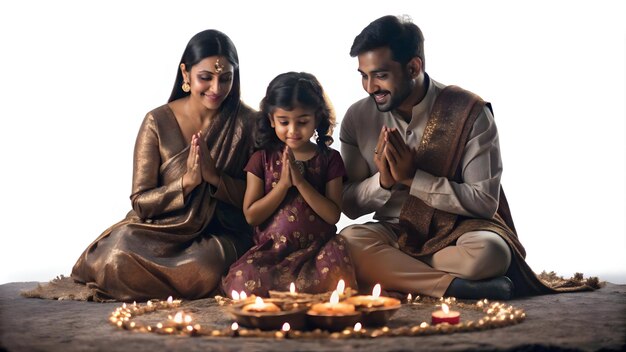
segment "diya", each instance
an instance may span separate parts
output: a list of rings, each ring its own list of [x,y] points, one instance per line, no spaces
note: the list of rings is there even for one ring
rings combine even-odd
[[[348,298],[345,302],[354,305],[358,311],[362,312],[362,324],[368,326],[381,326],[386,324],[391,317],[401,306],[401,301],[390,297],[380,296],[381,290],[380,284],[376,284],[373,289],[372,295],[359,295]]]
[[[287,309],[283,309],[278,302],[270,299],[265,301],[260,297],[256,297],[254,303],[245,303],[232,305],[228,310],[238,324],[242,326],[264,330],[275,330],[279,329],[287,322],[292,329],[304,329],[306,325],[306,306],[291,306]]]
[[[312,305],[307,314],[308,321],[315,327],[332,331],[337,331],[353,325],[359,321],[361,317],[361,313],[355,309],[355,305],[344,302],[339,302],[339,293],[335,290],[331,295],[329,302],[317,303]]]

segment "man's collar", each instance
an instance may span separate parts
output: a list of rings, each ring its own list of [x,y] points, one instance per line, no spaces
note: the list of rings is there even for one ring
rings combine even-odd
[[[426,88],[426,93],[421,101],[417,104],[413,106],[412,113],[412,117],[411,122],[417,121],[420,116],[424,115],[432,104],[431,104],[436,95],[436,89],[435,85],[432,81],[427,73],[425,73],[424,84]]]

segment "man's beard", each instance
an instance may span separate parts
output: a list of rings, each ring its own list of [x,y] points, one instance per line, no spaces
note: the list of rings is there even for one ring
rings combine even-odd
[[[396,109],[409,97],[412,92],[413,87],[412,80],[410,76],[405,76],[401,84],[398,88],[394,94],[386,90],[382,90],[375,92],[370,95],[376,104],[377,109],[381,112],[387,112]],[[377,103],[375,99],[375,94],[386,93],[389,95],[389,99],[386,103],[382,104]]]

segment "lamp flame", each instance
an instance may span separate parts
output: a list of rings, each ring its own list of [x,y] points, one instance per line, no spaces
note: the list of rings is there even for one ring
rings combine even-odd
[[[240,294],[240,299],[243,300],[247,299],[247,294],[243,291],[241,291]]]
[[[442,311],[445,313],[443,314],[448,314],[449,312],[449,308],[447,304],[443,303],[442,306]]]
[[[373,289],[372,294],[372,295],[374,298],[378,298],[380,296],[381,292],[381,286],[380,284],[376,284]]]
[[[284,332],[288,332],[290,329],[290,324],[287,322],[285,322],[282,326],[282,331]]]
[[[174,319],[173,319],[176,324],[181,324],[183,321],[183,313],[182,311],[175,313]]]
[[[357,322],[354,326],[353,330],[356,332],[360,331],[362,328],[362,324],[359,322]]]
[[[231,330],[234,331],[238,330],[239,326],[237,322],[233,322],[231,325]]]
[[[345,281],[342,279],[341,278],[338,282],[337,287],[337,291],[340,295],[344,293],[345,287]]]
[[[237,300],[236,301],[240,299],[240,296],[238,292],[234,290],[231,291],[231,296],[233,300]]]
[[[295,290],[295,284],[292,282],[291,281],[290,288],[290,294],[294,295],[296,291]]]
[[[333,304],[337,304],[339,301],[339,295],[337,291],[335,289],[331,295],[330,299],[330,303]]]

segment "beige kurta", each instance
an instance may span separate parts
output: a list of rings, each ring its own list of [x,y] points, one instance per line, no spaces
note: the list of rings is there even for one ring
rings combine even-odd
[[[459,242],[464,235],[474,233],[483,237],[490,234],[497,234],[506,242],[512,254],[510,267],[503,269],[515,284],[515,296],[557,292],[541,282],[524,260],[525,251],[518,239],[506,199],[500,186],[501,166],[497,132],[489,106],[478,97],[457,87],[445,87],[431,79],[425,98],[413,108],[412,120],[408,124],[393,112],[379,112],[371,98],[364,99],[354,104],[348,111],[342,123],[341,136],[342,152],[350,178],[343,193],[344,211],[353,218],[373,211],[380,223],[354,226],[341,231],[353,248],[353,256],[361,256],[361,262],[385,262],[388,280],[399,280],[420,292],[438,296],[442,295],[451,278],[447,273],[424,265],[419,259],[432,263],[431,257],[454,245],[465,246]],[[418,168],[410,188],[403,185],[396,185],[390,191],[380,187],[378,171],[373,161],[373,152],[382,125],[399,128],[407,144],[415,148]],[[590,287],[562,288],[558,292],[580,290]],[[462,256],[453,258],[463,267]],[[366,275],[378,274],[373,267]],[[406,271],[411,266],[415,271]],[[480,242],[480,246],[489,244]]]
[[[452,213],[471,217],[490,218],[495,214],[498,204],[502,166],[497,129],[491,111],[486,106],[473,124],[461,162],[463,182],[455,182],[447,178],[434,175],[420,169],[417,170],[410,188],[400,184],[389,190],[380,187],[378,170],[373,160],[375,148],[381,128],[385,126],[397,128],[409,146],[416,147],[420,145],[425,128],[437,96],[446,86],[431,79],[426,95],[422,101],[413,107],[411,123],[405,122],[403,118],[394,112],[380,112],[370,97],[362,99],[349,108],[341,124],[341,153],[347,167],[349,180],[345,185],[343,197],[345,214],[354,219],[360,216],[374,212],[374,219],[393,223],[398,221],[401,207],[410,195],[420,198],[430,206]]]
[[[82,254],[73,268],[72,278],[94,289],[103,296],[123,300],[175,297],[193,299],[207,296],[218,286],[221,276],[232,262],[250,246],[250,229],[246,223],[241,209],[245,187],[243,168],[250,154],[254,111],[242,104],[235,117],[218,116],[205,135],[211,155],[222,174],[218,188],[203,182],[185,198],[183,194],[182,177],[186,171],[186,163],[189,147],[178,125],[173,112],[167,104],[147,113],[138,134],[134,152],[133,186],[131,198],[133,208],[125,219],[106,230]]]

